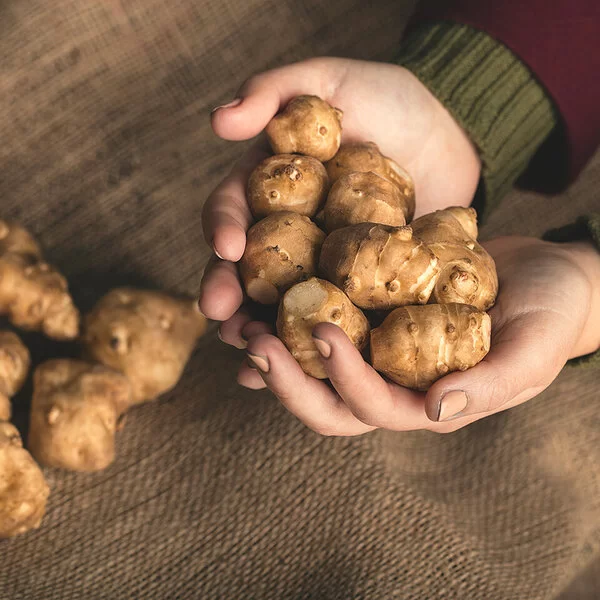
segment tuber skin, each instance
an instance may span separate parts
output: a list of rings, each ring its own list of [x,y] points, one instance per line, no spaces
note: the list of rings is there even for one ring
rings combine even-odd
[[[6,315],[14,326],[27,330],[41,331],[49,337],[59,340],[68,340],[76,338],[79,332],[79,313],[72,301],[65,278],[51,266],[44,262],[40,248],[32,237],[22,227],[0,220],[0,315]]]
[[[78,360],[59,359],[45,362],[36,369],[34,376],[34,390],[31,410],[28,446],[35,459],[42,465],[75,471],[90,472],[105,469],[115,460],[115,434],[121,423],[120,417],[131,403],[131,385],[125,376],[105,367]]]
[[[342,127],[342,111],[333,107],[317,96],[303,95],[291,100],[284,110],[270,121],[266,128],[266,133],[274,154],[301,154],[313,157],[322,162],[330,160],[337,152],[340,146]]]
[[[85,356],[125,375],[132,385],[132,405],[152,400],[172,389],[178,382],[198,340],[207,328],[206,319],[200,312],[195,301],[185,298],[178,298],[162,292],[140,290],[129,288],[120,288],[111,291],[101,299],[85,318],[82,338]]]
[[[379,310],[410,304],[425,304],[429,300],[439,272],[438,259],[421,240],[414,238],[410,226],[394,227],[369,223],[365,223],[336,230],[327,237],[323,245],[319,265],[320,272],[329,280],[345,292],[353,303],[361,308]]]
[[[49,493],[49,488],[40,469],[31,456],[22,446],[22,440],[16,428],[8,422],[0,422],[0,538],[6,538],[18,535],[39,527],[43,518]]]
[[[330,183],[334,184],[339,178],[353,172],[372,172],[395,184],[402,195],[407,208],[406,215],[407,223],[413,218],[415,210],[415,190],[414,183],[410,175],[393,160],[383,155],[375,142],[361,142],[357,143],[344,144],[333,158],[325,165],[330,179]]]
[[[298,282],[316,275],[320,250],[326,235],[307,217],[287,211],[272,214],[257,223],[247,231],[246,248],[239,265],[241,278],[248,296],[255,301],[266,305],[277,304],[285,291]]]
[[[336,229],[366,222],[376,223],[394,226],[402,226],[406,224],[409,211],[409,207],[404,196],[396,185],[372,172],[353,172],[340,176],[331,189],[324,208],[324,218],[326,230],[330,232]]]
[[[294,286],[286,292],[280,305],[277,320],[277,333],[292,355],[308,375],[320,379],[328,378],[312,338],[312,330],[318,323],[327,322],[333,323],[342,329],[354,345],[361,351],[368,341],[369,325],[365,316],[349,299],[342,291],[327,281],[315,277]]]
[[[419,217],[412,224],[414,235],[426,243],[439,260],[441,270],[432,294],[432,301],[441,304],[456,302],[472,305],[481,310],[488,310],[494,305],[498,290],[498,281],[494,260],[477,241],[477,222],[476,211],[472,208],[452,207]]]
[[[9,399],[18,393],[25,381],[31,364],[30,354],[27,348],[15,333],[8,331],[0,331],[0,421],[6,421],[10,420],[11,414],[11,407]]]
[[[466,304],[451,303],[400,307],[390,313],[381,326],[371,331],[371,363],[374,368],[400,385],[417,390],[425,391],[438,379],[451,372],[471,368],[482,360],[490,350],[491,322],[488,314]]]
[[[248,182],[247,195],[250,207],[255,218],[260,219],[277,211],[290,211],[303,215],[311,217],[315,215],[324,203],[329,189],[327,173],[322,163],[316,159],[309,156],[283,154],[270,157],[262,161],[251,174]]]

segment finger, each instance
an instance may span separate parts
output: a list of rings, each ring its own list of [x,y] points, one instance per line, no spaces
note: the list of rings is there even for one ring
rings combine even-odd
[[[242,334],[243,329],[248,323],[252,322],[252,318],[245,308],[241,308],[230,317],[230,318],[220,324],[218,332],[219,338],[225,343],[240,349],[246,349],[247,341]]]
[[[254,366],[245,359],[240,366],[238,371],[237,382],[244,387],[254,390],[259,390],[264,389],[267,387],[263,379]]]
[[[209,196],[204,206],[202,220],[205,239],[219,257],[225,260],[236,262],[242,257],[245,248],[246,238],[246,232],[253,222],[252,215],[246,199],[246,187],[249,176],[253,169],[268,155],[264,139],[254,145],[234,167],[230,173]]]
[[[236,312],[243,302],[243,293],[238,279],[236,266],[232,263],[214,259],[207,267],[203,276],[198,303],[200,310],[207,318],[218,321],[226,321]]]
[[[320,323],[313,329],[313,339],[323,359],[324,366],[332,384],[351,411],[362,422],[369,425],[398,431],[431,428],[432,424],[427,417],[424,408],[424,395],[419,393],[388,383],[369,365],[364,361],[361,354],[339,327],[329,323]]]
[[[236,141],[250,139],[263,130],[274,115],[294,97],[303,94],[313,94],[327,100],[333,92],[343,72],[340,68],[341,61],[334,59],[313,59],[286,66],[262,73],[251,78],[241,87],[233,104],[214,110],[211,117],[213,129],[217,135],[224,139]]]
[[[260,321],[249,321],[243,328],[241,332],[241,337],[246,341],[250,339],[259,335],[266,334],[271,334],[274,332],[274,328],[268,323]]]
[[[268,388],[275,394],[286,408],[310,428],[321,434],[342,436],[357,435],[373,430],[375,428],[359,421],[331,388],[324,382],[307,376],[279,339],[270,335],[260,335],[249,340],[247,351],[248,357],[257,367]]]
[[[568,351],[565,341],[569,336],[556,324],[556,316],[553,312],[539,311],[518,316],[492,335],[492,348],[483,361],[467,371],[453,373],[436,382],[427,393],[426,412],[432,421],[446,421],[460,417],[497,412],[514,406],[532,398],[543,391],[556,377],[566,362]]]

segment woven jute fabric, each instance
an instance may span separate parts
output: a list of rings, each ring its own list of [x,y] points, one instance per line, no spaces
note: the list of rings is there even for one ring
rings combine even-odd
[[[303,427],[266,392],[251,392],[236,386],[234,373],[242,355],[217,341],[213,326],[193,357],[179,386],[159,401],[133,410],[118,440],[118,459],[106,472],[88,475],[45,469],[51,492],[47,515],[40,530],[0,543],[0,596],[1,600],[189,599],[285,599],[544,600],[556,597],[587,568],[590,576],[579,597],[572,587],[566,598],[594,598],[594,570],[600,550],[600,404],[598,371],[568,369],[536,400],[450,435],[378,432],[352,439],[323,438]],[[20,219],[41,238],[50,258],[68,274],[77,303],[85,310],[108,288],[126,283],[195,294],[208,251],[202,239],[201,208],[205,198],[246,146],[215,140],[209,126],[209,108],[230,98],[240,83],[254,72],[305,57],[326,54],[385,60],[393,56],[411,5],[394,0],[243,0],[4,0],[0,7],[0,217]],[[567,194],[552,199],[515,193],[494,213],[483,234],[540,234],[598,205],[600,166],[596,160]],[[29,336],[36,360],[77,351]],[[25,434],[30,387],[18,398],[15,421]]]

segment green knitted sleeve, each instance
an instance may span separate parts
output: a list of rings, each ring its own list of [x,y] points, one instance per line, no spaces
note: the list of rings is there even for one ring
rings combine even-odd
[[[482,180],[474,204],[483,219],[508,190],[525,170],[538,149],[559,122],[552,101],[530,71],[508,48],[485,33],[465,25],[439,22],[422,24],[408,34],[404,40],[396,62],[413,72],[443,104],[469,135],[479,151],[482,162]]]
[[[543,238],[549,241],[558,242],[566,242],[578,240],[590,239],[600,251],[600,213],[593,213],[590,215],[580,217],[576,222],[560,228],[548,231],[544,234]],[[600,351],[569,361],[571,365],[600,366]]]

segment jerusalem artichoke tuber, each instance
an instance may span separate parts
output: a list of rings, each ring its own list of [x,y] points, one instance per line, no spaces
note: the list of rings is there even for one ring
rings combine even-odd
[[[14,396],[21,388],[27,376],[30,366],[30,353],[16,334],[9,331],[0,331],[0,421],[9,421],[11,414],[10,398]]]

